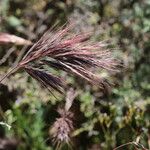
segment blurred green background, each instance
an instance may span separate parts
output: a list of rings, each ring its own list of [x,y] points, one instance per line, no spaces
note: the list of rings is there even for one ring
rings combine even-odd
[[[5,32],[13,34],[35,42],[44,32],[55,24],[63,24],[70,19],[75,22],[77,31],[85,31],[94,30],[93,38],[97,40],[110,40],[116,47],[114,54],[121,59],[124,65],[120,72],[109,77],[110,81],[114,83],[110,94],[105,94],[99,89],[76,77],[67,77],[68,82],[79,94],[74,101],[73,108],[76,112],[74,122],[75,130],[71,141],[72,149],[83,150],[111,150],[120,145],[128,142],[137,141],[146,148],[150,150],[150,69],[149,65],[150,59],[150,0],[26,0],[0,0],[0,32]],[[59,96],[58,101],[45,90],[40,87],[38,83],[24,72],[18,72],[6,80],[6,84],[0,84],[0,120],[11,126],[10,131],[5,125],[0,125],[0,149],[9,150],[53,150],[55,147],[49,134],[50,127],[59,115],[56,111],[58,106],[64,103],[65,96]],[[18,62],[20,57],[30,48],[26,46],[17,46],[12,44],[0,45],[0,59],[11,49],[13,49],[12,54],[5,61],[1,62],[0,73],[1,77],[13,64]],[[131,145],[121,149],[131,150],[136,148]],[[61,72],[56,72],[63,76],[67,76]],[[61,149],[71,149],[67,146]],[[8,147],[3,148],[4,144]],[[140,146],[136,149],[142,149]]]

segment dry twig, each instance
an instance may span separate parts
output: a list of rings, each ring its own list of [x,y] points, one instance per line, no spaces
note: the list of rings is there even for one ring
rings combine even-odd
[[[23,39],[23,38],[10,34],[6,33],[0,33],[0,44],[16,43],[14,44],[18,45],[30,45],[33,43],[31,41]]]

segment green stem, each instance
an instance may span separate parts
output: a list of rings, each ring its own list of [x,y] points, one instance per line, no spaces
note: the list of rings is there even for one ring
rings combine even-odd
[[[8,74],[7,72],[0,80],[0,83],[5,79],[11,75],[12,73],[17,71],[20,67],[21,66],[18,65],[14,66],[9,72],[8,70]]]

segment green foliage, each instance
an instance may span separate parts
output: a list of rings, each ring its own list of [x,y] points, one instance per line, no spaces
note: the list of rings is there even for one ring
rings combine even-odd
[[[23,150],[21,149],[26,149],[31,148],[34,150],[38,149],[40,150],[47,149],[46,144],[46,139],[44,139],[44,128],[45,124],[43,118],[43,114],[44,108],[40,102],[39,101],[39,100],[34,97],[29,95],[26,99],[18,100],[16,102],[11,110],[7,110],[5,113],[5,117],[7,118],[7,123],[11,125],[12,129],[7,131],[6,134],[11,137],[13,134],[19,140],[24,141],[24,143],[19,144],[19,145],[18,149]]]
[[[149,0],[145,0],[141,1],[135,0],[128,1],[124,0],[101,1],[97,0],[69,0],[65,2],[57,0],[32,1],[16,0],[2,0],[0,9],[2,18],[1,27],[0,31],[5,31],[26,37],[28,39],[37,40],[42,33],[57,22],[61,24],[65,23],[68,18],[72,18],[77,24],[77,31],[84,30],[93,29],[95,34],[94,39],[111,39],[114,44],[119,45],[119,50],[115,50],[115,55],[121,56],[124,66],[118,74],[114,75],[111,79],[115,85],[110,95],[103,94],[101,90],[88,84],[80,79],[73,77],[69,77],[63,72],[55,72],[52,68],[51,72],[55,74],[61,74],[79,93],[75,103],[80,105],[75,106],[76,111],[74,124],[77,126],[72,135],[76,139],[75,146],[82,150],[87,149],[94,149],[110,150],[122,144],[133,141],[138,142],[147,148],[150,148],[148,141],[150,140],[150,96],[149,92],[150,88],[150,80],[149,76],[150,72],[149,65],[150,55],[149,51],[150,47],[149,39],[150,25],[150,5]],[[13,102],[9,101],[10,107],[6,110],[1,106],[4,112],[1,120],[11,126],[10,131],[1,124],[3,131],[5,128],[5,136],[15,138],[21,142],[17,148],[23,150],[28,149],[37,150],[55,149],[49,136],[49,127],[52,125],[58,114],[55,113],[57,106],[63,103],[64,97],[57,95],[58,100],[39,87],[36,82],[29,77],[25,78],[26,74],[20,72],[8,80],[8,85],[9,89],[13,89],[17,91],[17,96]],[[7,69],[18,56],[19,51],[17,51],[18,47],[16,47],[16,51],[2,67]],[[0,48],[1,56],[9,46]],[[127,146],[123,149],[134,149],[133,146]],[[1,68],[0,72],[5,72]],[[4,101],[10,100],[10,97]],[[1,107],[0,114],[1,116]]]

